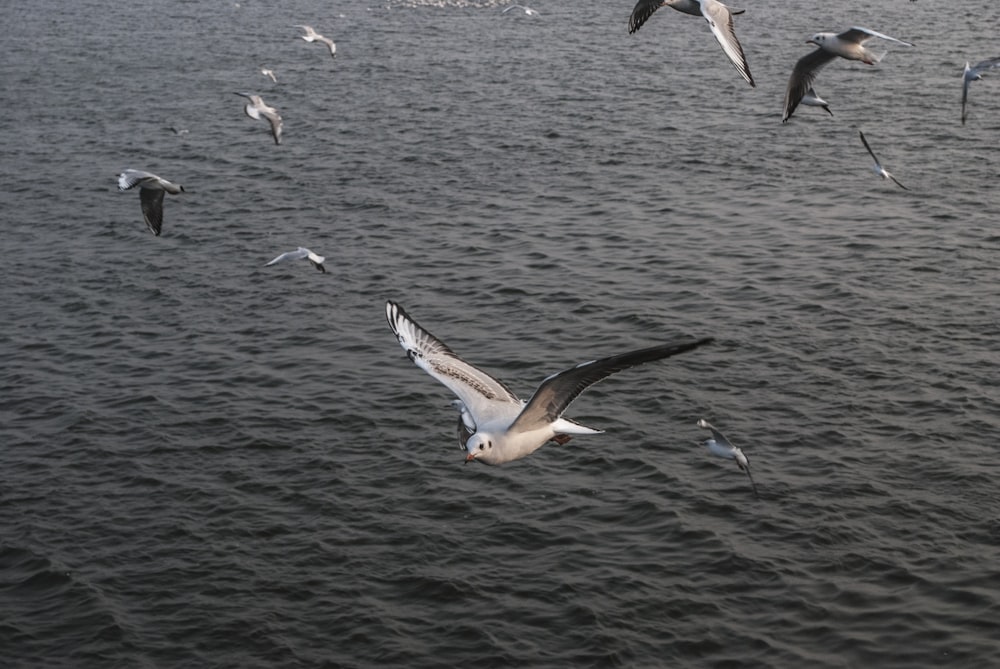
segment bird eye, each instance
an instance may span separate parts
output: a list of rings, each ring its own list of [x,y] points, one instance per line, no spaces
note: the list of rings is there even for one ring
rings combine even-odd
[[[480,450],[484,450],[485,447],[484,444],[480,444],[479,447]]]

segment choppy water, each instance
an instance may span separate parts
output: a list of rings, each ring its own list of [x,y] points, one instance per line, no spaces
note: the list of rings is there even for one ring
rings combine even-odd
[[[4,92],[0,370],[0,654],[6,667],[653,667],[1000,667],[1000,549],[998,366],[1000,79],[974,83],[968,126],[958,123],[963,62],[993,56],[993,2],[957,2],[947,15],[930,2],[748,3],[736,26],[759,87],[745,86],[701,21],[664,8],[636,36],[626,34],[631,2],[533,2],[541,17],[499,13],[503,4],[186,2],[60,3],[45,0],[5,10],[0,81]],[[407,361],[383,320],[386,298],[395,299],[461,354],[528,394],[543,376],[585,359],[680,336],[716,336],[714,346],[623,374],[582,395],[569,415],[607,431],[502,467],[461,466],[448,391]],[[785,81],[809,34],[862,24],[917,44],[893,48],[879,67],[833,62],[816,84],[837,115],[802,107],[785,127],[779,122]],[[188,193],[167,197],[163,237],[147,234],[135,193],[116,193],[114,175],[124,167],[145,169],[185,185]],[[699,444],[704,416],[749,452],[762,499],[756,501],[734,463],[711,458]],[[264,124],[244,117],[236,91],[257,91],[285,116],[285,143],[274,147]],[[327,275],[300,264],[263,268],[269,258],[302,244],[327,256]],[[874,177],[857,135],[860,129],[910,193]],[[309,23],[338,42],[338,59],[296,38],[298,23]]]

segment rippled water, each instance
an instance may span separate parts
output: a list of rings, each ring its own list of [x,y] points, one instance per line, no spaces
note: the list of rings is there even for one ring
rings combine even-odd
[[[500,14],[503,3],[184,2],[60,3],[44,0],[5,11],[0,78],[8,107],[2,120],[3,308],[0,343],[0,655],[9,667],[279,667],[604,666],[831,667],[1000,666],[1000,503],[998,499],[998,216],[1000,78],[973,83],[968,125],[958,122],[962,64],[993,56],[992,2],[959,2],[946,14],[929,2],[749,3],[736,24],[758,86],[751,90],[728,63],[703,21],[663,8],[635,36],[626,34],[631,2],[531,3],[542,15]],[[384,300],[395,299],[457,351],[527,396],[542,377],[588,358],[684,336],[716,336],[714,346],[624,373],[585,393],[570,416],[606,431],[498,468],[461,465],[449,392],[406,360],[383,319]],[[862,24],[917,44],[893,48],[879,67],[832,62],[816,83],[836,115],[801,107],[787,126],[779,123],[785,82],[808,34]],[[186,186],[187,193],[167,197],[162,238],[145,231],[136,193],[117,193],[114,177],[124,166],[148,170]],[[695,422],[704,416],[749,452],[762,499],[756,500],[734,463],[709,457]],[[264,124],[247,118],[234,91],[256,91],[285,116],[285,143],[275,147]],[[302,262],[263,268],[265,261],[300,244],[327,256],[327,275]],[[874,177],[858,129],[910,193]],[[338,41],[338,59],[296,37],[303,22]]]

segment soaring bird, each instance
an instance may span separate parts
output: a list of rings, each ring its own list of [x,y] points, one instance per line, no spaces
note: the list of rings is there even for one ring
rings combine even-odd
[[[594,434],[600,431],[561,417],[577,396],[590,386],[622,370],[689,351],[713,341],[709,338],[669,343],[585,362],[544,379],[527,402],[522,401],[504,383],[463,360],[441,341],[419,325],[394,301],[386,302],[386,316],[391,329],[411,360],[457,395],[461,403],[460,434],[468,434],[465,446],[467,462],[474,460],[494,466],[527,456],[549,441],[564,441],[567,435]]]
[[[275,108],[269,106],[264,103],[261,96],[244,93],[236,92],[236,94],[248,99],[250,102],[245,105],[244,110],[247,116],[259,121],[263,116],[269,122],[272,136],[276,144],[280,145],[283,126],[282,119]]]
[[[817,49],[799,59],[794,67],[788,83],[784,102],[783,123],[789,119],[802,99],[812,88],[820,69],[838,56],[850,60],[857,60],[869,65],[874,65],[884,57],[885,53],[876,53],[864,47],[864,43],[874,37],[898,43],[908,47],[912,44],[866,28],[853,27],[839,34],[830,32],[818,33],[809,38],[806,43],[817,45]]]
[[[746,10],[733,10],[717,0],[639,0],[635,6],[629,20],[629,34],[636,32],[659,7],[668,6],[676,10],[690,15],[704,17],[709,24],[712,31],[725,53],[742,77],[754,88],[755,83],[749,69],[742,47],[735,34],[732,15],[742,13]]]
[[[283,253],[267,263],[265,266],[270,266],[280,262],[284,262],[290,260],[308,259],[313,266],[321,272],[326,273],[324,266],[325,258],[304,247],[300,247],[295,250]]]
[[[119,191],[125,191],[137,186],[140,188],[140,202],[145,223],[151,232],[157,237],[161,234],[163,215],[163,201],[166,193],[177,194],[185,191],[182,185],[175,184],[149,172],[132,169],[126,169],[117,176]]]
[[[979,80],[982,78],[982,74],[987,70],[1000,66],[1000,56],[982,61],[971,67],[967,61],[963,73],[962,109],[961,120],[964,126],[967,116],[967,98],[969,87],[972,81]]]
[[[332,57],[336,57],[336,45],[332,40],[318,33],[309,25],[297,25],[293,27],[297,27],[302,29],[306,32],[299,37],[308,42],[319,42],[324,44],[328,47]]]

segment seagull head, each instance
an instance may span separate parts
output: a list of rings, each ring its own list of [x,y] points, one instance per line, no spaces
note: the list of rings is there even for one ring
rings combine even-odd
[[[466,443],[466,451],[467,449],[466,462],[480,460],[485,463],[490,464],[494,455],[494,448],[493,439],[491,435],[482,432],[478,432],[469,437]]]
[[[813,35],[808,39],[806,41],[807,44],[813,44],[817,46],[822,46],[830,35],[830,33],[818,33]]]

